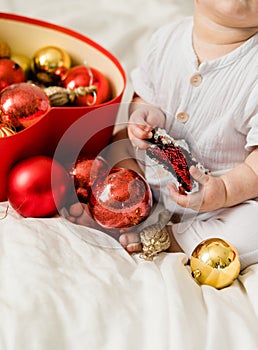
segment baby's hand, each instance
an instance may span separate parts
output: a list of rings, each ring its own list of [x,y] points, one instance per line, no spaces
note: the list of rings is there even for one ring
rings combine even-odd
[[[203,212],[212,211],[221,208],[225,206],[226,200],[226,190],[224,182],[220,177],[215,177],[209,174],[202,173],[197,167],[192,166],[190,169],[190,173],[194,179],[198,182],[200,186],[200,190],[197,192],[191,193],[187,195],[178,193],[179,192],[174,184],[169,184],[169,189],[171,198],[178,204],[183,207],[192,209],[199,212]]]
[[[130,116],[129,120],[128,129],[128,134],[129,138],[134,146],[144,149],[148,146],[144,140],[148,139],[152,137],[151,131],[156,127],[164,127],[165,121],[165,116],[161,110],[153,106],[146,104],[141,103],[140,106],[135,109]]]

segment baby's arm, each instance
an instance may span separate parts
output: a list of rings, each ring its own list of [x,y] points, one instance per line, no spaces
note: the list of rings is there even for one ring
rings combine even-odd
[[[173,200],[183,207],[189,207],[200,212],[211,211],[224,207],[230,207],[238,204],[250,199],[258,197],[258,147],[253,151],[251,152],[244,162],[227,173],[219,177],[215,177],[211,175],[203,174],[201,171],[194,167],[190,169],[191,174],[196,181],[200,184],[200,191],[186,195],[181,195],[173,184],[169,185],[170,194]]]
[[[128,131],[128,136],[134,146],[141,148],[146,148],[146,143],[142,140],[147,139],[152,137],[151,130],[156,127],[164,127],[165,123],[165,115],[159,108],[152,105],[144,101],[143,99],[136,95],[133,99],[130,105],[129,112],[130,118],[129,116]]]

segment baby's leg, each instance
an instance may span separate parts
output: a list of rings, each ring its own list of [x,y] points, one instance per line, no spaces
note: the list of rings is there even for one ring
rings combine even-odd
[[[241,262],[241,268],[243,269],[247,266],[258,262],[258,208],[258,202],[254,200],[250,200],[233,207],[220,209],[212,213],[199,214],[191,223],[190,221],[177,224],[172,226],[175,239],[189,257],[197,245],[202,241],[209,238],[219,238],[223,239],[234,246],[239,253]]]
[[[97,229],[103,231],[119,241],[122,246],[131,254],[132,253],[140,252],[142,247],[140,242],[139,235],[135,232],[129,232],[120,234],[120,232],[110,232],[107,230],[105,230],[96,223],[92,218],[87,205],[82,203],[78,202],[72,205],[71,205],[68,211],[68,216],[67,214],[66,219],[76,224],[85,226]]]

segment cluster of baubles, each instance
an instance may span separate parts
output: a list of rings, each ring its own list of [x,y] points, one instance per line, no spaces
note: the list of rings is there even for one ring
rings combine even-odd
[[[74,191],[80,203],[88,204],[93,218],[100,226],[109,229],[125,229],[137,225],[147,218],[152,207],[152,194],[148,184],[142,176],[136,172],[125,168],[110,168],[103,158],[88,159],[83,157],[78,159],[75,164],[71,169],[64,168],[58,161],[46,156],[34,156],[23,160],[14,165],[8,176],[7,191],[8,200],[12,207],[24,217],[48,217],[57,214],[62,207],[66,206],[74,200]]]
[[[78,65],[73,65],[72,60],[68,52],[57,46],[48,46],[41,48],[35,52],[32,59],[22,54],[13,53],[9,45],[4,41],[0,40],[0,137],[6,137],[14,134],[33,124],[48,111],[51,106],[90,106],[100,104],[108,101],[111,97],[111,90],[109,81],[103,73],[83,62]]]
[[[13,166],[9,174],[7,186],[9,204],[20,214],[25,217],[48,217],[57,214],[60,209],[72,203],[74,191],[79,202],[87,204],[92,217],[102,228],[121,232],[136,226],[148,218],[152,208],[152,194],[149,186],[142,176],[133,170],[122,168],[110,168],[102,158],[89,159],[85,158],[78,159],[74,167],[69,170],[64,168],[58,161],[46,156],[34,156],[23,160]],[[201,285],[208,285],[219,289],[229,286],[238,277],[240,270],[240,259],[237,250],[229,243],[219,238],[211,238],[199,243],[192,253],[190,263],[193,278]]]

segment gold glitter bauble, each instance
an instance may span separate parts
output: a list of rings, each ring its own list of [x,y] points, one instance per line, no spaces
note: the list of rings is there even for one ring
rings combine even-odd
[[[193,252],[190,260],[190,264],[192,271],[192,275],[198,283],[209,285],[219,289],[223,288],[230,285],[238,277],[240,270],[240,262],[239,255],[237,251],[232,245],[225,241],[221,239],[217,238],[210,238],[202,242],[195,248]]]

